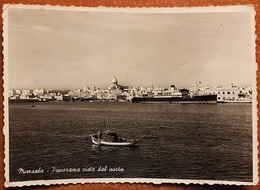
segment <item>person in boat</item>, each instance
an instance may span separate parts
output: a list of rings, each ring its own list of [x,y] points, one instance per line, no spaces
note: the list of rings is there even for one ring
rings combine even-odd
[[[116,131],[115,130],[113,134],[114,140],[112,141],[119,141],[119,137]]]
[[[116,131],[112,132],[111,133],[108,129],[105,133],[110,136],[113,136],[113,141],[119,141],[119,137]]]
[[[102,130],[99,130],[97,134],[97,138],[100,139],[102,138]]]

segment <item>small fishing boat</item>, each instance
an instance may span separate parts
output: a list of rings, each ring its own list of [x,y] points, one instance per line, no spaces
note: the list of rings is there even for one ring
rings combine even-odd
[[[92,143],[96,145],[114,146],[131,146],[136,144],[139,140],[130,140],[120,139],[117,141],[107,141],[103,139],[98,139],[98,136],[95,134],[91,135],[90,136],[92,140]]]
[[[131,140],[127,140],[123,138],[119,138],[119,137],[116,131],[112,132],[108,129],[108,125],[109,121],[107,117],[106,125],[107,131],[103,132],[100,129],[97,134],[94,134],[90,135],[91,139],[93,144],[97,145],[114,146],[131,146],[136,144],[137,142],[138,144],[139,139]],[[113,136],[113,140],[106,140],[107,138],[107,136]],[[103,134],[106,135],[105,139],[103,138],[102,137]]]

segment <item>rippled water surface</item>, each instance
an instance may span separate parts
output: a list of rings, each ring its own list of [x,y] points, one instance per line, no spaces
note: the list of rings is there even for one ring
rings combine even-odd
[[[32,180],[39,179],[82,178],[112,177],[149,178],[201,179],[243,181],[252,182],[252,104],[216,104],[212,105],[202,104],[138,104],[114,102],[51,102],[49,103],[38,103],[33,107],[29,104],[13,104],[9,105],[10,129],[10,181]],[[100,147],[91,144],[90,134],[96,133],[98,129],[106,130],[105,124],[107,116],[109,120],[109,129],[118,131],[120,136],[130,139],[142,139],[135,147]],[[96,168],[100,166],[110,168],[121,168],[125,171],[115,172],[82,172],[83,168]],[[45,171],[40,174],[19,174],[18,169],[31,170],[39,167]],[[54,167],[59,169],[66,168],[80,168],[81,172],[53,172]]]

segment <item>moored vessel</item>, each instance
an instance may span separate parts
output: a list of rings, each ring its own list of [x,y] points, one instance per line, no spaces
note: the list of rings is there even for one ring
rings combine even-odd
[[[202,95],[196,94],[198,95],[192,95],[190,94],[188,89],[180,89],[180,92],[178,96],[174,95],[170,95],[164,96],[165,95],[157,96],[152,95],[148,96],[137,96],[132,98],[132,103],[188,103],[192,104],[192,103],[196,104],[203,103],[201,104],[217,103],[217,95],[211,95],[204,94],[206,95]]]

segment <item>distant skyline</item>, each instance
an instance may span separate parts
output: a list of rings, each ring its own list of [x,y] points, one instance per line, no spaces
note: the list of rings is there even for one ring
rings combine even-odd
[[[131,86],[140,86],[169,87],[172,83],[179,87],[186,86],[191,86],[196,82],[202,82],[202,86],[224,86],[232,83],[238,86],[247,86],[252,84],[254,60],[252,56],[251,42],[251,33],[250,12],[183,13],[118,13],[58,10],[24,9],[10,8],[8,14],[8,51],[9,55],[8,70],[9,89],[34,89],[38,88],[67,89],[79,89],[85,86],[105,88],[111,84],[112,78],[116,76],[120,84]]]

